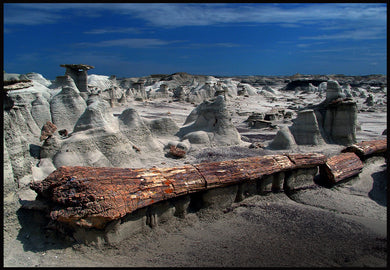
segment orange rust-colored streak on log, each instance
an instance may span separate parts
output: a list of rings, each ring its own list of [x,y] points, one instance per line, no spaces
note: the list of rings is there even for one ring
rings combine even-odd
[[[186,166],[175,168],[159,168],[158,170],[164,177],[173,187],[173,193],[178,196],[199,191],[204,190],[206,186],[206,183],[204,179],[195,167],[191,165],[186,165]]]
[[[359,156],[359,157],[363,158],[370,155],[381,154],[387,151],[387,139],[382,139],[384,140],[363,141],[359,143],[354,144],[342,150],[343,153],[348,152],[353,152]]]
[[[339,155],[331,157],[327,161],[324,165],[320,167],[323,176],[332,184],[334,184],[340,181],[351,177],[359,174],[362,170],[363,164],[359,157],[354,153],[350,152],[348,153],[343,153]]]
[[[39,183],[33,183],[30,187],[39,194],[55,204],[50,214],[51,218],[68,224],[103,229],[107,222],[120,218],[136,210],[160,201],[166,200],[178,196],[208,189],[256,179],[281,171],[290,170],[300,166],[317,166],[322,159],[319,155],[308,154],[297,156],[275,155],[245,158],[235,160],[189,165],[173,168],[161,168],[139,169],[100,167],[102,168],[88,167],[61,167],[49,175],[46,179]]]

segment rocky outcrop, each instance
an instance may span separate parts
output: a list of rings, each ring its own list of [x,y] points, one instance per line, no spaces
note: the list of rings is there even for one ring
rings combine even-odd
[[[369,93],[364,103],[365,104],[368,106],[374,106],[375,103],[373,94],[370,93],[370,95]]]
[[[348,100],[337,100],[331,103],[323,110],[319,110],[320,114],[322,111],[323,121],[323,128],[326,135],[330,142],[343,145],[348,145],[356,142],[357,113],[357,105],[355,101],[346,99]]]
[[[107,102],[101,99],[97,96],[90,96],[87,109],[77,122],[73,133],[67,138],[63,139],[60,149],[53,157],[53,162],[56,167],[65,166],[73,166],[77,165],[88,166],[121,167],[125,167],[130,165],[136,167],[141,165],[143,159],[156,159],[163,155],[162,146],[158,145],[147,126],[133,109],[126,109],[117,119],[112,115],[110,107]]]
[[[327,82],[326,98],[321,104],[309,106],[306,108],[314,111],[320,133],[326,143],[332,143],[344,145],[348,145],[356,142],[357,116],[357,104],[352,98],[346,98],[339,84],[335,81],[331,80]],[[316,138],[320,138],[316,130]]]
[[[73,131],[74,126],[80,117],[84,112],[87,106],[85,101],[80,95],[78,90],[74,88],[66,86],[68,87],[63,87],[61,91],[51,99],[50,104],[50,109],[51,113],[52,121],[59,129],[65,129]],[[66,115],[66,117],[63,116]]]
[[[191,143],[196,144],[217,145],[233,145],[241,143],[240,136],[237,130],[231,122],[231,117],[226,107],[224,96],[219,96],[212,102],[206,101],[199,105],[189,116],[190,120],[186,120],[187,125],[181,128],[177,134],[182,140],[188,139]]]
[[[52,89],[58,89],[58,87],[61,92],[62,88],[69,87],[78,90],[74,80],[73,80],[71,76],[67,75],[62,75],[64,76],[57,76],[55,81],[54,82],[50,87]]]
[[[50,103],[39,93],[36,94],[36,99],[32,102],[31,113],[31,114],[35,121],[38,127],[42,127],[47,121],[51,121]]]
[[[18,109],[13,109],[9,111],[4,111],[3,118],[4,127],[8,127],[3,130],[4,140],[4,151],[7,151],[4,155],[5,157],[9,156],[9,161],[12,167],[12,169],[7,172],[9,176],[12,171],[14,181],[19,185],[19,180],[28,175],[31,174],[31,162],[35,160],[30,154],[30,144],[34,143],[38,144],[39,142],[38,134],[32,134],[28,126],[28,123]],[[34,120],[31,117],[30,121],[35,124]]]

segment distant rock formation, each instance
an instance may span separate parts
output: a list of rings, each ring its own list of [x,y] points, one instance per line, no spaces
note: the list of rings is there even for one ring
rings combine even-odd
[[[231,117],[227,111],[225,101],[223,96],[218,96],[213,102],[207,101],[202,103],[189,115],[190,121],[186,120],[187,125],[181,128],[177,135],[184,140],[188,139],[191,143],[195,144],[218,145],[235,145],[240,143],[240,136],[237,130],[231,122]]]
[[[330,79],[325,85],[324,82],[319,85],[319,91],[323,91],[322,88],[326,85],[326,99],[320,104],[307,106],[304,110],[298,111],[297,118],[293,120],[293,125],[289,128],[295,140],[296,144],[301,145],[320,145],[324,143],[332,143],[344,145],[348,145],[356,142],[357,116],[357,103],[350,98],[345,98],[345,95],[338,82]],[[278,131],[277,135],[268,146],[273,149],[288,149],[293,144],[287,129]]]
[[[322,83],[326,81],[327,80],[319,79],[311,79],[299,78],[294,80],[293,80],[287,84],[284,88],[284,90],[291,90],[293,91],[300,86],[301,90],[308,90],[310,84],[314,85],[313,86],[317,87]]]

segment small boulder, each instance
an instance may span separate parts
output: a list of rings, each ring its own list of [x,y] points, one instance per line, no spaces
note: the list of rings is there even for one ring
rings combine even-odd
[[[40,141],[41,141],[45,140],[53,135],[53,134],[57,129],[56,125],[55,125],[49,121],[47,121],[45,125],[42,127],[41,132]]]
[[[186,151],[182,149],[175,146],[171,145],[168,154],[169,155],[175,158],[181,158],[185,157],[186,153]]]

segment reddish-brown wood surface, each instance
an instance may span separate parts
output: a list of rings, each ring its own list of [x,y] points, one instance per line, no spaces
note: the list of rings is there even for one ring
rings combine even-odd
[[[360,157],[365,157],[369,155],[381,154],[387,151],[387,139],[382,139],[384,140],[363,141],[359,143],[354,144],[346,148],[341,152],[353,152],[359,156]]]
[[[324,155],[316,153],[308,153],[304,154],[288,154],[289,159],[293,162],[294,166],[296,169],[301,168],[310,168],[316,166],[316,165],[325,163],[327,159]]]
[[[32,183],[31,188],[54,204],[50,214],[52,219],[73,225],[103,229],[108,221],[120,218],[140,208],[178,196],[217,187],[225,186],[240,182],[259,179],[266,175],[270,175],[277,172],[290,170],[303,167],[314,167],[325,163],[326,157],[318,154],[298,154],[294,155],[274,155],[258,157],[252,157],[226,161],[189,165],[173,168],[155,168],[145,169],[77,167],[61,167],[52,173],[44,180],[38,183]]]
[[[339,155],[334,156],[328,159],[325,164],[321,166],[322,175],[332,184],[359,174],[363,168],[363,164],[359,157],[353,152],[349,152],[347,153],[343,153]]]

